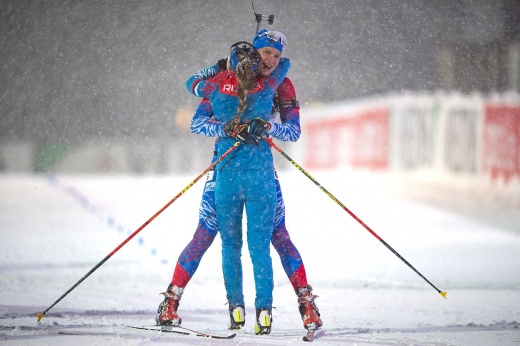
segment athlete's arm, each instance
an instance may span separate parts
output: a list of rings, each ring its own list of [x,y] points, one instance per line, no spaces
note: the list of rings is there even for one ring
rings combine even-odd
[[[291,141],[296,142],[299,138],[301,133],[299,108],[299,102],[297,101],[294,86],[289,78],[285,78],[278,88],[275,98],[275,103],[280,115],[281,124],[271,121],[271,128],[268,133],[273,137],[285,141]]]
[[[213,118],[213,112],[210,101],[205,97],[200,103],[196,110],[191,122],[190,127],[191,132],[204,135],[210,137],[225,137],[227,136],[224,130],[224,123],[218,121]]]

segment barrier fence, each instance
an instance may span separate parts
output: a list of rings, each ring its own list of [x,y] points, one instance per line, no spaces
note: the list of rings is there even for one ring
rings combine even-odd
[[[520,178],[520,97],[498,98],[488,99],[476,96],[440,96],[409,95],[373,101],[360,102],[356,106],[351,105],[305,109],[302,113],[304,140],[303,161],[308,168],[328,170],[343,167],[377,170],[410,171],[418,169],[457,175],[487,176],[494,180],[500,179],[507,182],[514,178]]]
[[[507,182],[520,176],[520,94],[496,96],[491,98],[475,95],[467,96],[456,94],[436,95],[408,94],[369,100],[316,107],[301,107],[302,135],[298,143],[280,143],[284,150],[310,170],[320,169],[325,170],[347,167],[383,171],[411,171],[419,169],[459,175],[484,176]],[[87,144],[77,144],[72,147],[57,143],[38,143],[0,141],[0,172],[72,174],[153,174],[186,173],[199,170],[211,160],[214,140],[188,133],[186,140],[172,139],[134,139],[128,142],[114,138],[107,141],[93,141]],[[288,165],[279,161],[274,164],[282,171]]]

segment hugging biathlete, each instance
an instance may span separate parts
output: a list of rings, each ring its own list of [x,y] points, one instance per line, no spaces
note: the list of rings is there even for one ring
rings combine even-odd
[[[177,312],[182,295],[186,286],[195,273],[206,250],[210,247],[218,232],[215,204],[215,186],[217,173],[214,169],[208,173],[199,210],[199,221],[193,238],[181,253],[176,264],[171,283],[163,294],[164,299],[159,306],[156,321],[158,325],[180,325],[182,321]],[[308,284],[304,264],[299,252],[291,240],[285,224],[285,206],[278,178],[275,174],[276,202],[275,219],[271,239],[271,243],[278,253],[283,267],[297,295],[300,315],[305,329],[315,329],[322,326],[319,311],[314,301],[317,296],[312,294],[312,287]],[[289,78],[285,78],[279,86],[273,100],[273,110],[270,123],[269,136],[284,141],[298,141],[300,134],[300,122],[299,107],[294,87]],[[256,35],[253,44],[262,57],[258,65],[258,74],[269,75],[277,66],[287,40],[273,40],[269,35],[280,33],[263,29]],[[197,109],[192,120],[190,128],[193,133],[201,134],[212,137],[221,137],[221,124],[213,119],[213,112],[209,99],[203,99]],[[226,69],[226,59],[222,59],[216,64],[194,74],[194,79],[209,79]],[[243,325],[243,316],[230,316],[232,322],[237,322],[232,327],[239,327]],[[217,160],[218,139],[215,143],[215,154],[212,161]],[[281,123],[274,122],[279,113]]]

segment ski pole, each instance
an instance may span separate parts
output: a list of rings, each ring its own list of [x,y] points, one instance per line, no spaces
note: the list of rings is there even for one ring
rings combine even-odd
[[[273,142],[271,138],[264,136],[263,138],[268,142],[270,146],[276,150],[290,162],[300,171],[319,187],[319,188],[341,207],[351,216],[358,222],[369,232],[377,239],[388,249],[401,260],[417,274],[423,279],[439,293],[442,297],[446,299],[447,292],[441,291],[434,285],[416,269],[384,240],[359,218],[335,197],[317,181],[304,169],[299,165],[284,152]]]
[[[135,231],[102,260],[95,266],[84,276],[78,281],[57,300],[45,310],[36,314],[39,322],[43,318],[46,313],[66,296],[82,282],[101,266],[136,235],[156,218],[160,214],[179,198],[209,171],[215,167],[217,163],[221,161],[230,154],[233,150],[237,148],[240,143],[238,141],[230,148],[208,167],[171,200]]]

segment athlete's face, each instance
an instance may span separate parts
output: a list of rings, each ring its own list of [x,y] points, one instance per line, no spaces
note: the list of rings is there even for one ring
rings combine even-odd
[[[257,49],[261,57],[261,60],[258,65],[257,74],[261,76],[269,76],[278,65],[281,57],[281,52],[275,48],[269,47],[262,47],[264,48]]]

